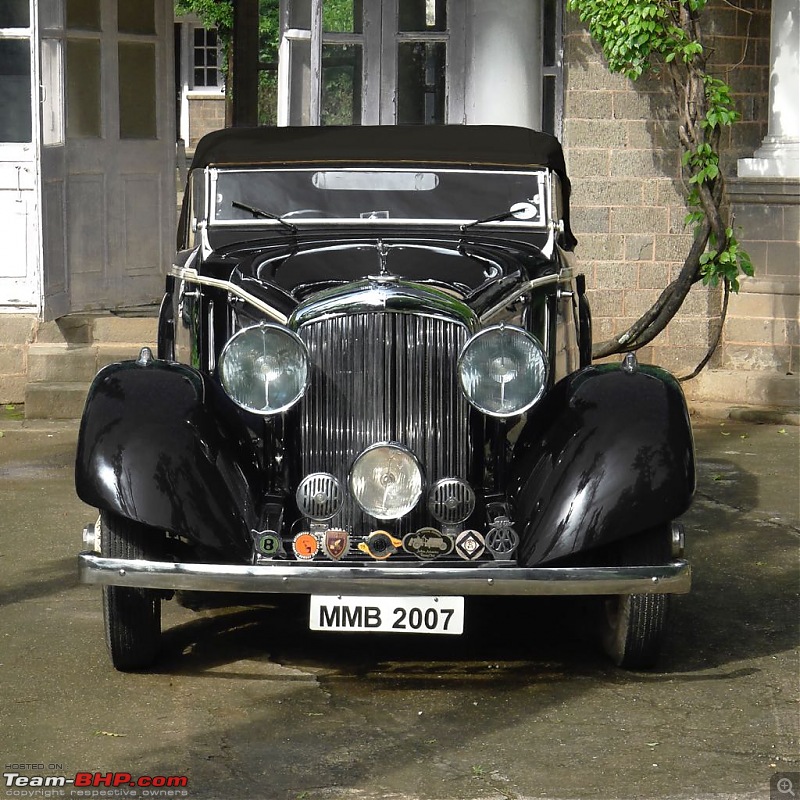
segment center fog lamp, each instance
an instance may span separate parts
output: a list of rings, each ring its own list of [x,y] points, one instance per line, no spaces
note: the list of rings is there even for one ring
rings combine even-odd
[[[352,494],[362,509],[368,514],[378,519],[384,520],[400,518],[411,511],[417,504],[423,492],[423,477],[421,468],[415,456],[402,446],[389,443],[376,445],[366,450],[357,457],[350,472],[350,486]]]
[[[306,390],[309,375],[308,354],[305,345],[294,332],[273,324],[261,324],[240,330],[232,336],[225,346],[219,360],[219,376],[225,390],[234,402],[251,412],[264,415],[278,414],[288,409],[300,399]]]
[[[459,358],[458,373],[461,387],[468,401],[481,412],[494,417],[508,417],[523,413],[540,399],[546,386],[547,363],[542,347],[534,336],[522,329],[514,326],[500,325],[487,328],[474,335],[465,345]]]

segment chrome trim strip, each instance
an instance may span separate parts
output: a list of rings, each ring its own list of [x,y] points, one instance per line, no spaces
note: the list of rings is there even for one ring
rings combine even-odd
[[[690,591],[691,565],[685,560],[675,560],[663,566],[596,567],[547,567],[529,568],[488,566],[455,567],[368,565],[354,567],[337,564],[310,565],[306,564],[240,565],[159,562],[105,558],[86,552],[79,554],[79,579],[83,584],[110,585],[158,589],[261,593],[330,594],[404,596],[427,595],[603,595],[626,594],[683,594]]]
[[[457,228],[462,224],[468,224],[473,220],[465,220],[449,218],[378,218],[371,220],[366,218],[348,217],[337,218],[323,217],[308,217],[304,219],[291,219],[291,223],[299,228],[314,228],[322,225],[339,227],[364,225],[366,229],[385,225],[390,226],[451,227]],[[277,226],[281,224],[277,220],[257,218],[259,219],[214,219],[212,224],[214,228],[235,227]],[[482,226],[489,225],[505,228],[517,227],[539,233],[547,229],[547,222],[529,222],[515,219],[503,221],[493,221],[489,223],[482,223]]]
[[[295,330],[315,322],[340,316],[388,312],[409,314],[440,319],[461,324],[471,333],[478,328],[478,320],[475,313],[467,304],[437,288],[422,285],[388,276],[377,276],[319,292],[310,298],[291,314],[289,325]]]
[[[288,317],[281,312],[243,289],[229,281],[200,275],[195,269],[173,265],[170,271],[170,275],[187,282],[219,288],[241,298],[276,321],[284,325],[288,322]]]
[[[536,288],[553,284],[557,284],[565,280],[565,276],[563,271],[557,275],[551,275],[535,278],[530,280],[518,287],[505,298],[481,314],[479,319],[482,324],[490,321],[493,316],[500,312],[515,301],[524,294]]]

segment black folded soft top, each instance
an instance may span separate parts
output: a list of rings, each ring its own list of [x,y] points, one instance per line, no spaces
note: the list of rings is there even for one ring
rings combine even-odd
[[[210,166],[246,166],[326,163],[373,164],[429,164],[489,167],[533,168],[540,167],[552,169],[561,178],[564,203],[565,240],[570,250],[576,244],[569,225],[569,199],[570,187],[561,146],[556,138],[548,134],[521,127],[493,125],[470,126],[460,125],[387,125],[380,126],[270,127],[222,129],[209,133],[198,142],[191,165],[192,169]]]

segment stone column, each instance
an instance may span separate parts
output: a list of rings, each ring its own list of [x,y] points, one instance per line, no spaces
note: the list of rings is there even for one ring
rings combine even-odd
[[[467,6],[467,43],[466,120],[467,124],[503,124],[539,128],[541,124],[541,38],[540,27],[541,3],[528,0],[471,0]]]
[[[771,13],[770,75],[768,134],[752,158],[740,159],[738,163],[738,177],[761,177],[800,178],[800,0],[773,0]]]

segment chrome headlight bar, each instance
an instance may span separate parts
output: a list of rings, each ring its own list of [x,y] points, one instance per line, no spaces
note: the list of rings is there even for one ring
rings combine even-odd
[[[244,300],[276,322],[285,325],[288,321],[288,317],[277,309],[242,288],[227,280],[200,275],[196,269],[174,265],[170,271],[170,275],[186,282],[222,289]]]

